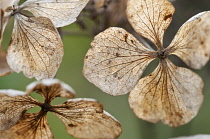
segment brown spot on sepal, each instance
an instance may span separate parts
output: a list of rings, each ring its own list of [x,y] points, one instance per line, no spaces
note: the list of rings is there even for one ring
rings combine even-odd
[[[75,127],[77,125],[72,124],[68,124],[69,127]]]
[[[130,40],[132,44],[134,44],[134,40]]]
[[[207,57],[208,57],[208,54],[207,53],[203,54]]]
[[[127,42],[128,34],[125,34],[124,36],[125,42]]]
[[[117,77],[117,73],[116,71],[113,75],[116,79]]]
[[[172,14],[168,14],[170,15],[166,15],[164,18],[165,21],[169,18],[173,17],[172,16]]]
[[[114,54],[118,57],[121,55],[118,53]]]

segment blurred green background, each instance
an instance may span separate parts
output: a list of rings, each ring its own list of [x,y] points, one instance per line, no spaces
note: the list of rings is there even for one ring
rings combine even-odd
[[[154,124],[150,123],[137,118],[130,108],[128,102],[128,95],[118,96],[113,97],[103,92],[85,79],[82,74],[83,62],[84,57],[87,51],[90,47],[90,44],[94,37],[85,35],[88,31],[82,31],[75,23],[61,29],[70,32],[77,32],[77,34],[72,33],[72,35],[63,35],[64,51],[65,52],[62,63],[55,77],[70,85],[76,92],[76,98],[94,98],[103,104],[105,110],[112,114],[116,118],[119,120],[122,126],[123,130],[122,134],[118,139],[166,139],[172,137],[193,135],[196,134],[210,134],[210,71],[210,63],[200,70],[192,70],[197,73],[203,78],[205,85],[203,92],[204,96],[204,102],[198,114],[192,121],[185,125],[176,128],[172,128],[159,122],[160,123]],[[164,40],[165,42],[165,47],[169,44],[175,34],[181,25],[192,16],[202,11],[210,10],[210,0],[177,0],[172,2],[176,9],[175,15],[173,16],[173,20],[166,32]],[[28,79],[21,73],[13,73],[9,75],[0,78],[0,89],[11,89],[24,90],[27,85],[36,79]],[[50,125],[56,139],[66,139],[73,138],[65,132],[65,128],[61,121],[55,116],[49,112],[48,117]],[[8,25],[4,34],[4,38],[3,45],[5,49],[9,42],[13,25],[13,21],[11,20]],[[145,71],[143,76],[147,75],[152,72],[156,65],[157,65],[157,61],[153,61]],[[172,61],[178,66],[187,66],[175,57],[172,56]],[[59,98],[54,101],[53,104],[58,104],[64,102],[66,99]],[[91,21],[90,24],[87,20],[89,26],[91,26]],[[33,96],[37,98],[37,95]]]

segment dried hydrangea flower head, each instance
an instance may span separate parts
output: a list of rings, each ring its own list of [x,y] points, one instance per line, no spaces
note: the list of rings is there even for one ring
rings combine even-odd
[[[69,24],[75,21],[77,17],[86,4],[87,4],[88,0],[82,0],[78,1],[72,0],[28,0],[18,7],[19,0],[13,0],[13,5],[8,7],[3,11],[6,16],[5,16],[2,28],[1,38],[5,27],[7,22],[11,16],[14,16],[14,26],[11,41],[8,48],[6,57],[9,65],[15,72],[23,72],[26,77],[30,78],[34,77],[37,79],[53,78],[57,71],[62,60],[63,54],[63,45],[59,35],[56,29],[57,27],[61,27]],[[24,11],[32,12],[33,16],[24,14]],[[7,3],[9,1],[5,0],[1,2]]]
[[[15,0],[9,0],[11,1],[5,0],[1,0],[0,3],[0,77],[3,76],[7,75],[12,72],[12,71],[8,64],[6,60],[6,51],[3,51],[2,48],[3,33],[5,29],[7,22],[8,22],[11,15],[11,11],[9,11],[8,7],[12,7],[14,4]]]
[[[182,125],[188,122],[194,117],[195,117],[203,101],[202,88],[203,90],[203,81],[197,74],[188,69],[175,66],[167,57],[172,54],[176,55],[184,61],[189,67],[198,69],[205,65],[209,59],[210,47],[210,39],[206,36],[210,36],[210,12],[208,11],[200,13],[196,15],[183,24],[169,46],[166,48],[163,47],[163,39],[164,33],[171,21],[175,10],[172,4],[166,0],[128,0],[127,11],[128,19],[135,31],[139,34],[153,42],[157,48],[157,50],[152,50],[141,43],[132,35],[122,28],[112,27],[97,35],[91,44],[92,48],[91,47],[85,56],[83,74],[87,79],[108,94],[116,96],[125,94],[130,92],[129,99],[130,106],[138,117],[148,121],[156,123],[160,120],[164,123],[174,127]],[[159,61],[159,64],[153,72],[147,76],[141,79],[140,78],[143,72],[149,63],[158,57]]]
[[[45,79],[41,81],[37,81],[28,85],[26,92],[19,91],[15,90],[0,90],[0,131],[0,135],[2,138],[6,138],[21,139],[25,138],[42,139],[50,139],[54,137],[51,131],[46,118],[47,112],[51,112],[58,116],[62,121],[65,124],[67,132],[71,135],[77,138],[117,138],[121,133],[121,126],[119,122],[107,112],[103,110],[103,106],[95,100],[93,99],[80,98],[74,99],[73,98],[75,94],[72,88],[66,84],[56,79]],[[62,104],[58,105],[51,105],[50,102],[57,97],[64,97],[70,99]],[[28,93],[35,92],[43,96],[45,101],[42,103],[28,95],[30,94]],[[27,113],[26,111],[29,109],[37,106],[42,108],[39,112],[35,113]]]

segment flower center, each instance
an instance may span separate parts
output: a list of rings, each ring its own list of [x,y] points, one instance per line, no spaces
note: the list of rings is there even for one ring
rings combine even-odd
[[[47,112],[51,110],[52,106],[51,105],[47,103],[44,103],[41,105],[42,111]]]
[[[168,53],[164,50],[158,50],[157,53],[157,57],[160,59],[165,59],[167,57]]]

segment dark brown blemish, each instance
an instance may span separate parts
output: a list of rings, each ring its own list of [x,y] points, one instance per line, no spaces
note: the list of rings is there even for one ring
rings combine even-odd
[[[67,125],[70,127],[75,127],[77,125],[69,124]]]
[[[175,115],[179,117],[181,120],[183,118],[183,114],[178,112],[176,112]]]
[[[117,76],[117,73],[116,71],[113,75],[116,79]]]
[[[11,6],[9,7],[4,11],[9,12],[15,9]]]
[[[157,57],[160,59],[165,59],[167,56],[168,55],[166,51],[162,50],[161,51],[157,51]]]
[[[127,42],[128,34],[125,34],[124,36],[125,42]]]
[[[132,39],[131,42],[132,43],[134,44],[134,41]]]
[[[41,107],[43,112],[47,112],[51,110],[52,108],[52,106],[50,104],[46,103],[42,104]]]
[[[146,114],[149,112],[147,110],[143,110],[143,113]]]
[[[118,57],[121,55],[118,53],[114,54]]]
[[[24,134],[22,132],[18,131],[16,131],[16,134],[19,135]]]
[[[164,18],[165,21],[169,18],[173,17],[172,16],[172,14],[168,14],[170,15],[166,15]]]
[[[88,59],[88,56],[85,56],[85,59]]]
[[[203,54],[207,57],[208,57],[208,54],[207,53]]]

